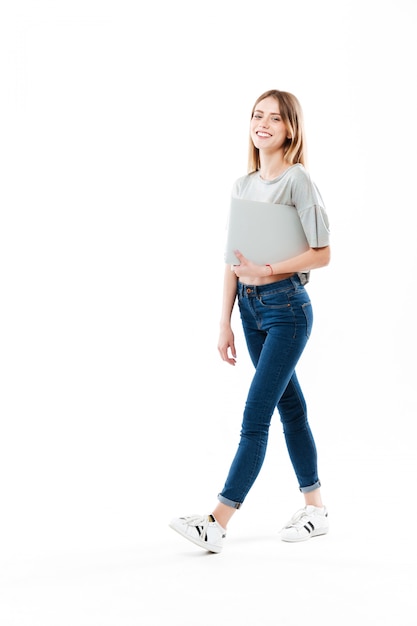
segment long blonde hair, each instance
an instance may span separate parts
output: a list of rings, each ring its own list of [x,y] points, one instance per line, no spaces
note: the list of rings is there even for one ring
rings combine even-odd
[[[284,145],[284,158],[292,165],[298,163],[306,165],[306,143],[303,116],[301,106],[297,98],[292,94],[288,92],[276,90],[269,90],[261,95],[256,101],[252,109],[251,118],[252,120],[256,108],[259,102],[264,99],[270,97],[274,97],[278,102],[280,114],[290,137]],[[252,173],[260,168],[260,161],[259,150],[254,145],[250,137],[249,144],[248,173]]]

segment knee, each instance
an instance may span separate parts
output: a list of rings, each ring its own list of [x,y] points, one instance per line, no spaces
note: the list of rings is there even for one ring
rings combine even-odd
[[[268,438],[269,431],[269,427],[262,424],[251,423],[250,425],[243,423],[241,430],[241,438],[246,439],[257,440],[260,442],[265,442]]]
[[[270,423],[271,419],[260,419],[259,415],[255,415],[246,409],[244,416],[241,429],[241,437],[245,439],[257,440],[260,442],[265,442],[268,438]]]
[[[303,413],[296,416],[291,416],[288,420],[281,413],[281,422],[283,426],[283,431],[285,435],[296,433],[305,430],[308,426],[307,414]]]

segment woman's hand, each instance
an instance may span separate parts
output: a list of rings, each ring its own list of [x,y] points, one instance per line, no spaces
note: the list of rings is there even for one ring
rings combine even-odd
[[[218,348],[221,358],[226,362],[232,365],[236,365],[236,351],[234,341],[234,335],[230,326],[221,329],[220,332],[218,344]]]
[[[233,265],[232,269],[237,277],[246,276],[244,277],[250,276],[256,278],[264,277],[270,274],[268,267],[264,265],[259,265],[254,263],[250,261],[242,254],[237,250],[234,251],[235,256],[239,259],[241,265]]]

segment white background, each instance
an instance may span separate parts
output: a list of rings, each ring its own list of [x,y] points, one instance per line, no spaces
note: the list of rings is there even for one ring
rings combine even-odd
[[[224,625],[233,619],[243,625],[356,624],[415,625],[415,366],[415,269],[416,13],[414,0],[314,1],[306,0],[179,2],[5,0],[0,9],[1,301],[0,550],[0,621],[3,626]],[[323,196],[331,220],[333,257],[330,267],[314,272],[309,289],[315,312],[315,330],[298,369],[320,455],[320,474],[331,521],[329,536],[293,547],[278,541],[277,532],[302,503],[284,445],[278,418],[273,421],[266,464],[243,509],[233,518],[222,555],[206,555],[168,529],[170,517],[212,510],[236,448],[244,400],[252,372],[236,316],[238,366],[233,369],[220,361],[216,347],[222,284],[224,230],[231,184],[246,172],[249,114],[256,97],[271,87],[294,92],[305,112],[311,173]]]

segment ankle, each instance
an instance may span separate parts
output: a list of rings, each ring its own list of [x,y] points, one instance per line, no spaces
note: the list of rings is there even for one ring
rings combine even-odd
[[[214,516],[214,514],[209,514],[209,521],[217,523],[220,528],[225,531],[227,530],[227,528],[226,524],[222,523],[222,521],[218,519],[218,516]]]
[[[304,494],[305,504],[307,506],[314,506],[317,508],[322,508],[324,507],[319,489],[317,489],[310,492]]]

